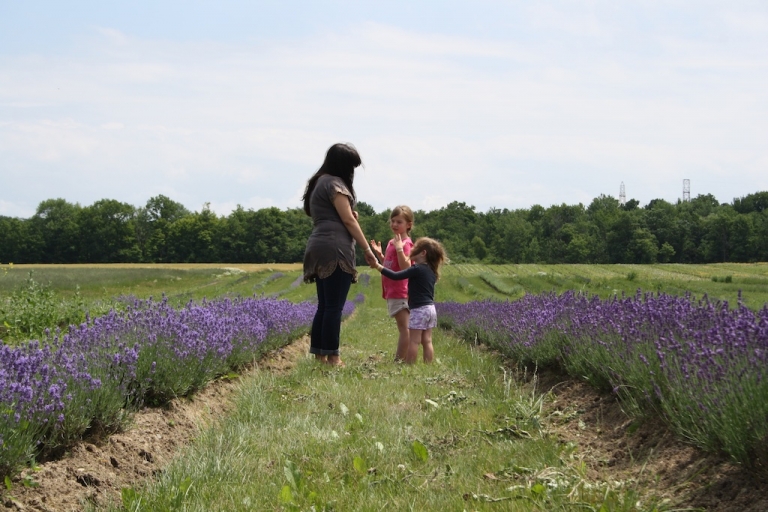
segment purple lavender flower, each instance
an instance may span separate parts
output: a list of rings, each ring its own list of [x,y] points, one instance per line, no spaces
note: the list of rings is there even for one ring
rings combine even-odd
[[[0,344],[0,440],[0,471],[8,471],[40,447],[50,446],[79,437],[88,427],[99,424],[107,428],[118,423],[126,407],[136,407],[146,402],[159,402],[193,391],[215,377],[252,361],[266,342],[284,343],[307,331],[317,307],[308,301],[299,304],[268,298],[241,298],[189,303],[183,308],[173,309],[164,298],[160,300],[133,301],[121,311],[112,310],[106,315],[69,328],[68,334],[48,332],[42,343],[34,341],[14,347]],[[350,315],[355,304],[347,302],[343,314]]]
[[[746,462],[768,435],[768,384],[765,377],[768,366],[768,304],[756,313],[747,309],[740,300],[736,308],[730,308],[727,302],[711,302],[705,297],[696,302],[689,294],[681,297],[638,291],[634,297],[616,296],[606,300],[580,293],[528,295],[514,302],[441,303],[437,305],[440,325],[453,329],[468,341],[481,341],[496,346],[523,363],[556,364],[606,390],[616,392],[662,414],[680,434],[707,448],[728,451],[737,461]]]

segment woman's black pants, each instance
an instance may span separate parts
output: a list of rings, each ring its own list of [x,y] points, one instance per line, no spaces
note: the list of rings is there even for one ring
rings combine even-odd
[[[318,307],[312,323],[310,353],[321,355],[339,355],[340,333],[342,313],[352,281],[353,276],[343,271],[339,265],[330,277],[323,279],[316,279],[316,283],[318,302]]]

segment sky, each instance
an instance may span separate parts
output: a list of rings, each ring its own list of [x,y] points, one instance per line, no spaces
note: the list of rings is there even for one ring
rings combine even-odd
[[[308,178],[318,169],[330,145],[350,141],[360,152],[364,166],[355,173],[357,197],[380,212],[399,204],[430,212],[457,200],[482,211],[590,202],[601,194],[618,198],[623,182],[627,199],[679,201],[688,178],[691,197],[712,193],[721,203],[768,189],[768,2],[758,1],[401,1],[274,1],[232,0],[30,1],[0,0],[0,215],[29,219],[43,200],[59,198],[85,206],[110,198],[139,207],[162,193],[196,212],[206,207],[223,216],[235,209],[298,208]]]

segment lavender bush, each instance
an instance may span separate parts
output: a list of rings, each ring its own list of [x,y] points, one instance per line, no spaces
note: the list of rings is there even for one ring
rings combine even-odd
[[[366,273],[360,273],[358,276],[358,282],[363,286],[369,286],[371,277],[370,274]]]
[[[119,426],[126,412],[147,403],[154,404],[192,392],[219,375],[239,368],[251,361],[266,347],[284,343],[307,331],[317,306],[308,302],[296,304],[287,301],[264,298],[227,298],[198,304],[191,302],[179,310],[172,308],[167,301],[136,300],[123,311],[113,310],[105,316],[88,320],[79,326],[72,326],[66,334],[48,332],[42,341],[33,341],[13,347],[0,344],[0,475],[8,474],[35,454],[71,443],[92,428],[111,430]],[[343,314],[350,315],[355,305],[348,301]]]
[[[690,296],[679,297],[638,293],[635,297],[616,297],[606,300],[584,294],[570,292],[562,294],[527,295],[515,302],[442,303],[438,305],[438,316],[443,326],[452,328],[468,340],[477,340],[494,345],[521,362],[542,365],[557,364],[572,374],[586,378],[596,386],[616,393],[652,413],[659,412],[679,434],[705,449],[725,451],[736,461],[750,465],[766,463],[768,428],[768,304],[756,313],[739,303],[734,309],[725,302],[694,301]]]

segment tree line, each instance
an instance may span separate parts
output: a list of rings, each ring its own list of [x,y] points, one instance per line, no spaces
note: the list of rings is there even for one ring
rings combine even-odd
[[[463,202],[453,202],[435,211],[416,211],[412,237],[429,236],[442,240],[453,262],[522,263],[691,263],[768,261],[768,192],[759,192],[721,204],[711,193],[674,204],[658,198],[643,206],[635,199],[622,204],[614,197],[601,195],[588,204],[541,206],[513,210],[492,208],[484,213]],[[226,216],[215,215],[207,206],[195,212],[161,194],[148,200],[145,206],[137,207],[107,198],[84,207],[59,198],[42,201],[31,218],[0,216],[0,262],[27,263],[122,263],[138,262],[161,263],[269,263],[302,261],[306,240],[312,228],[311,221],[300,208],[282,210],[274,207],[256,210],[239,207]],[[357,206],[360,224],[368,237],[383,241],[389,240],[388,211],[378,212],[362,201]]]

